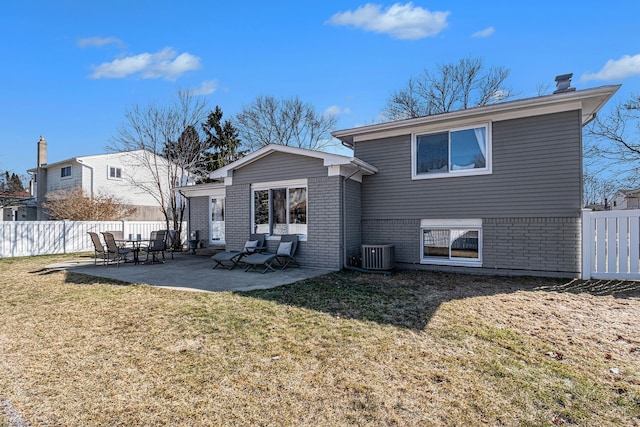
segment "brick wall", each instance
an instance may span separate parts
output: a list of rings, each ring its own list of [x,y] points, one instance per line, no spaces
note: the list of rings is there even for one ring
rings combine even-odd
[[[446,266],[421,265],[420,220],[362,220],[362,244],[395,244],[395,261],[405,267],[453,271],[463,271],[469,273],[514,274],[527,274],[549,276],[576,277],[580,274],[581,258],[581,220],[577,217],[556,217],[552,218],[483,218],[482,243],[483,268],[466,268]]]
[[[581,218],[560,218],[492,218],[483,220],[483,267],[487,268],[566,273],[572,275],[580,273],[581,257]]]
[[[301,264],[305,266],[335,269],[342,269],[342,236],[340,231],[341,217],[341,184],[342,178],[338,176],[314,178],[308,179],[308,210],[307,214],[308,230],[307,241],[300,244],[297,257]]]
[[[237,184],[226,187],[225,212],[225,237],[227,250],[241,250],[251,233],[251,190],[249,184]]]
[[[189,221],[189,233],[198,230],[200,234],[199,236],[200,240],[204,241],[205,245],[209,242],[209,205],[209,196],[202,196],[200,197],[193,197],[189,199],[189,206],[190,210]],[[183,239],[187,240],[190,239],[190,234],[186,234]]]

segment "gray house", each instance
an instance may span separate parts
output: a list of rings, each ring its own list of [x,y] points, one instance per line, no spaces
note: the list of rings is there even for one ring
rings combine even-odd
[[[298,255],[301,265],[337,269],[345,267],[360,254],[361,245],[394,245],[396,264],[401,267],[462,271],[576,277],[581,271],[582,139],[582,129],[620,87],[605,86],[578,91],[567,89],[553,94],[418,118],[337,131],[332,134],[353,150],[354,158],[276,145],[269,145],[211,174],[214,183],[179,188],[190,201],[189,230],[199,230],[206,244],[223,244],[229,249],[240,249],[251,232],[269,233],[269,245],[275,245],[282,234],[298,233],[302,239]]]

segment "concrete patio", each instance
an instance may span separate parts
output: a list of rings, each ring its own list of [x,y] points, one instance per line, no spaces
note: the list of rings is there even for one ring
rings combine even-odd
[[[330,270],[309,268],[289,268],[263,274],[255,271],[244,272],[242,268],[237,267],[232,270],[219,268],[213,269],[214,262],[207,256],[184,253],[176,253],[173,261],[168,254],[165,263],[145,264],[121,263],[119,267],[114,264],[103,266],[100,261],[95,266],[92,258],[49,265],[45,268],[63,270],[132,283],[184,290],[217,292],[232,291],[245,291],[271,288],[326,274]]]

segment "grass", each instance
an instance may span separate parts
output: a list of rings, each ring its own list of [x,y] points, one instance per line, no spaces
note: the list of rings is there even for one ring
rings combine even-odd
[[[572,425],[640,425],[640,285],[630,282],[571,282],[545,279],[488,277],[412,272],[403,272],[389,276],[337,273],[275,289],[242,293],[195,293],[116,283],[83,275],[43,270],[44,265],[66,258],[62,256],[0,259],[0,400],[10,403],[31,425],[89,426],[94,425],[401,425],[515,425],[519,426]],[[0,425],[10,425],[8,417],[0,412]]]

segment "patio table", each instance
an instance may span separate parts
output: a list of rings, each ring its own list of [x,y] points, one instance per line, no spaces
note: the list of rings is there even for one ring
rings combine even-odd
[[[135,237],[131,236],[127,239],[116,239],[116,243],[124,245],[121,247],[126,247],[130,245],[132,249],[134,266],[140,264],[139,258],[139,254],[141,247],[142,240],[139,234]]]

